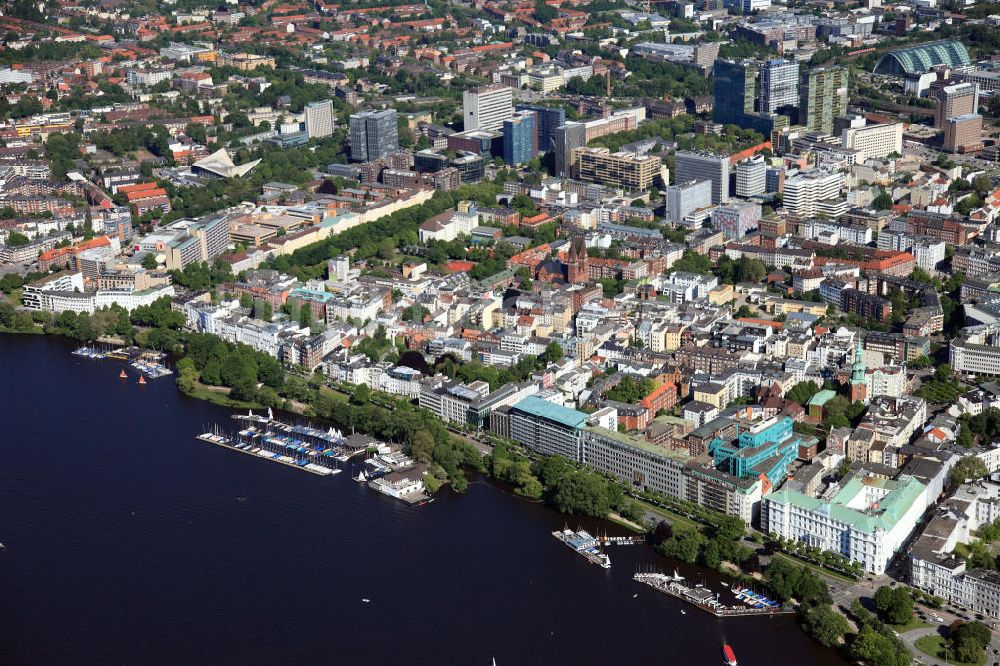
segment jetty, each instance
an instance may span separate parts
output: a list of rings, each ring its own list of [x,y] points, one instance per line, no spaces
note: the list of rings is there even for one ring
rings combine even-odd
[[[686,602],[710,614],[720,618],[788,614],[794,613],[794,610],[772,601],[766,604],[758,600],[751,603],[746,602],[746,597],[735,593],[738,601],[744,601],[743,605],[728,605],[722,602],[719,595],[700,583],[692,586],[686,584],[683,578],[677,575],[671,576],[661,573],[635,573],[632,580],[651,586],[658,591]]]
[[[308,456],[296,455],[289,455],[287,451],[281,451],[280,447],[263,442],[248,443],[237,438],[232,438],[217,432],[207,432],[195,437],[199,440],[214,444],[221,447],[284,465],[321,476],[331,476],[340,472],[341,470],[320,464]]]

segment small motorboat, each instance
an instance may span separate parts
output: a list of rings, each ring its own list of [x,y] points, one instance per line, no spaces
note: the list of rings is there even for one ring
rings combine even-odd
[[[128,375],[123,368],[120,372],[119,377],[125,379],[123,378],[127,378]]]
[[[723,663],[726,666],[737,666],[737,662],[734,651],[728,644],[724,644],[722,649],[723,653]]]
[[[368,598],[362,598],[362,602],[366,603],[370,603],[370,599]]]
[[[682,609],[681,611],[680,611],[682,615],[686,615],[686,611]]]
[[[140,375],[138,382],[138,384],[143,385],[145,385],[146,384],[145,377]]]
[[[729,587],[729,584],[725,582],[721,582],[721,585],[725,587]]]

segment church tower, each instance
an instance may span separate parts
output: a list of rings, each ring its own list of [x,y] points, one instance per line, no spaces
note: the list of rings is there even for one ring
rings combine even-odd
[[[581,237],[577,237],[572,240],[567,260],[567,282],[571,284],[583,283],[588,280],[588,255],[585,240]]]
[[[859,339],[855,352],[855,357],[852,367],[850,383],[851,390],[850,397],[852,403],[858,401],[865,403],[868,401],[868,381],[866,373],[866,367],[863,360],[863,354],[861,341]]]

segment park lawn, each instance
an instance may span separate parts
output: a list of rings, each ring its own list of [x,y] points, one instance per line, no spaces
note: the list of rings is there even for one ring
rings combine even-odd
[[[783,552],[776,552],[772,557],[783,558],[797,565],[803,565],[811,569],[820,574],[846,582],[853,584],[857,582],[856,580],[844,575],[800,558],[794,554]]]
[[[943,637],[939,635],[919,637],[915,642],[916,647],[922,652],[937,659],[945,659],[945,647],[947,640]],[[982,666],[985,661],[985,653],[984,651],[975,662],[960,662],[955,660],[953,656],[949,656],[948,663],[958,666]]]
[[[900,625],[891,624],[887,625],[901,635],[902,634],[917,629],[931,627],[936,625],[920,620],[915,614],[908,623]]]
[[[196,385],[188,395],[193,398],[207,401],[220,406],[241,409],[261,409],[264,407],[257,403],[238,400],[229,397],[229,392],[228,388],[220,387],[211,387],[198,383]]]
[[[646,510],[663,517],[666,521],[672,524],[677,523],[686,525],[699,530],[701,526],[697,523],[686,517],[678,514],[662,507],[656,506],[642,500],[635,500]]]

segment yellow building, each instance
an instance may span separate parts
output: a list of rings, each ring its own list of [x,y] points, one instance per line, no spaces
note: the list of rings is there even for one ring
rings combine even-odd
[[[726,385],[712,382],[699,385],[694,391],[693,400],[710,404],[720,410],[725,408],[730,401],[730,391]]]
[[[572,154],[572,170],[578,179],[587,182],[616,186],[635,191],[644,191],[650,188],[660,173],[661,159],[654,156],[639,156],[633,153],[623,152],[612,153],[606,148],[577,147]]]
[[[263,67],[271,69],[275,69],[275,61],[273,57],[255,54],[241,53],[233,54],[221,54],[218,59],[220,65],[232,67],[240,71],[250,71],[259,67]]]
[[[723,305],[730,302],[734,297],[734,289],[732,285],[728,284],[720,284],[708,292],[708,299],[711,304],[718,305]]]

